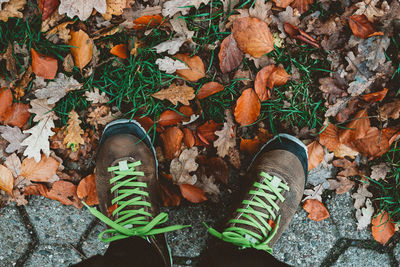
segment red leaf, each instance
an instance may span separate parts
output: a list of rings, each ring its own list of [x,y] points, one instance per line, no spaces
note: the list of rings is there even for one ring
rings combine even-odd
[[[80,181],[78,186],[77,189],[77,195],[79,198],[84,200],[86,204],[90,206],[94,205],[98,205],[99,203],[96,187],[95,176],[94,174],[90,174]]]
[[[243,52],[240,50],[232,34],[228,36],[222,41],[220,51],[218,55],[219,59],[219,65],[222,73],[226,73],[231,71],[240,65],[244,56]]]
[[[271,91],[270,90],[266,88],[268,80],[271,75],[271,73],[275,70],[275,66],[273,65],[269,65],[265,67],[264,67],[257,73],[254,84],[254,88],[261,102],[269,99],[271,95]]]
[[[188,184],[181,184],[180,187],[181,192],[183,197],[189,201],[193,203],[199,203],[207,200],[207,198],[203,190],[195,186]]]
[[[58,64],[56,59],[52,57],[41,54],[37,52],[32,48],[31,47],[32,63],[32,69],[35,74],[45,79],[54,79],[56,75],[58,67]]]
[[[114,55],[123,59],[126,59],[128,56],[127,48],[125,44],[119,44],[111,48],[110,53]]]
[[[386,211],[382,211],[378,216],[372,219],[372,228],[371,228],[374,239],[383,245],[385,245],[394,234],[395,232],[395,226],[392,220],[393,219],[389,219],[389,215]]]
[[[40,11],[42,14],[42,21],[43,21],[50,17],[50,16],[58,7],[60,3],[59,0],[38,0],[38,4]]]
[[[148,15],[140,17],[133,21],[134,26],[133,27],[134,29],[139,30],[143,30],[147,28],[147,27],[152,28],[157,26],[161,24],[163,20],[163,17],[159,15]]]
[[[192,130],[188,129],[189,128],[185,128],[183,129],[184,137],[184,144],[189,148],[193,147],[195,145],[195,141],[196,141],[194,136]]]
[[[354,15],[349,17],[349,25],[354,35],[355,35],[361,38],[366,38],[377,35],[383,35],[383,33],[379,32],[375,32],[375,31],[372,24],[367,18],[364,14],[362,15]]]
[[[170,127],[164,132],[159,136],[161,137],[163,144],[164,150],[164,154],[165,158],[171,160],[179,156],[181,151],[181,143],[183,138],[183,134],[181,130],[177,127]]]
[[[376,92],[364,95],[362,97],[366,102],[373,103],[381,101],[384,99],[389,89],[385,88],[383,90]]]
[[[197,128],[197,130],[198,134],[199,134],[209,142],[213,142],[217,137],[215,134],[215,131],[220,130],[222,125],[219,123],[217,123],[212,120],[210,120],[205,123]]]
[[[28,111],[29,107],[29,105],[28,104],[18,103],[14,103],[5,113],[3,116],[4,124],[8,124],[6,125],[21,127],[25,125],[30,116],[30,112]]]
[[[142,117],[134,117],[133,119],[137,121],[146,131],[147,132],[154,127],[154,123],[152,119],[146,116]]]
[[[168,126],[175,125],[181,122],[185,119],[185,117],[175,111],[171,110],[165,110],[160,116],[157,123],[161,126]]]
[[[0,121],[3,121],[4,119],[3,117],[7,110],[8,109],[11,107],[13,100],[13,98],[11,90],[7,88],[0,88]]]

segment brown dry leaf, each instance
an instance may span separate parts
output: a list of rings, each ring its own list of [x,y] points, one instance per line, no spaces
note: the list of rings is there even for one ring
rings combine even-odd
[[[239,153],[238,149],[234,148],[230,148],[228,152],[228,155],[230,163],[237,169],[240,169],[241,165],[241,162]]]
[[[175,206],[179,206],[181,202],[181,195],[173,188],[171,188],[172,186],[162,182],[160,182],[160,188],[161,186],[160,192],[163,203],[164,206],[168,207]]]
[[[71,31],[71,39],[68,44],[74,47],[71,47],[71,53],[74,59],[75,65],[82,70],[91,60],[93,55],[93,42],[91,38],[89,37],[87,33],[82,30],[78,30],[80,31]]]
[[[25,95],[25,91],[29,84],[31,80],[32,68],[30,65],[25,72],[23,74],[20,80],[14,88],[14,92],[15,92],[14,96],[17,101],[21,101],[19,100]]]
[[[319,142],[324,146],[330,151],[335,151],[339,148],[340,144],[340,143],[338,135],[338,130],[337,126],[331,123],[329,123],[320,135],[319,138]],[[323,128],[325,127],[324,125]]]
[[[69,118],[65,137],[64,138],[63,143],[67,145],[67,148],[71,148],[71,150],[75,152],[79,149],[79,146],[84,144],[84,140],[82,136],[84,132],[80,126],[81,120],[79,119],[79,115],[73,110],[69,113]]]
[[[371,229],[374,239],[383,245],[385,245],[394,234],[395,232],[395,227],[392,218],[389,219],[389,213],[385,211],[381,211],[379,215],[378,215],[372,219],[372,227]]]
[[[215,140],[214,145],[217,149],[217,155],[223,158],[223,157],[227,156],[230,149],[235,147],[236,145],[236,141],[235,126],[232,115],[230,110],[225,110],[225,117],[226,121],[224,123],[223,128],[219,131],[215,131],[215,135],[219,137]]]
[[[383,35],[383,33],[379,32],[375,32],[375,31],[372,24],[367,18],[365,15],[354,15],[349,17],[349,25],[354,35],[355,35],[361,38],[367,38],[373,36],[379,35]]]
[[[247,139],[241,138],[240,143],[240,151],[248,154],[253,155],[258,151],[261,146],[261,141],[256,137],[252,139]]]
[[[351,195],[352,198],[355,199],[354,205],[355,209],[360,209],[365,203],[367,197],[371,198],[373,195],[372,193],[368,191],[368,184],[363,183],[361,184],[360,184],[356,192]]]
[[[271,95],[271,91],[270,90],[268,90],[272,88],[267,89],[267,82],[272,73],[275,69],[275,65],[271,65],[264,67],[257,73],[254,84],[254,88],[261,102],[269,99]]]
[[[63,63],[63,67],[66,72],[72,72],[74,67],[74,61],[72,55],[73,54],[69,54],[64,58]]]
[[[322,161],[324,157],[325,153],[323,148],[319,143],[318,141],[313,141],[312,143],[307,146],[308,152],[308,169],[309,171],[319,165]]]
[[[357,165],[356,161],[349,161],[348,159],[342,158],[344,159],[337,159],[332,162],[332,163],[335,167],[342,168],[344,169],[338,173],[339,176],[343,176],[346,177],[360,175],[361,177],[361,173]]]
[[[7,110],[12,106],[13,98],[11,90],[8,88],[0,88],[0,121],[4,119],[3,117]]]
[[[103,14],[107,12],[107,7],[106,0],[93,0],[89,1],[83,0],[61,0],[61,2],[58,10],[59,14],[64,14],[65,12],[68,17],[73,18],[74,16],[78,16],[78,18],[82,21],[84,21],[89,18],[92,13],[93,9],[96,9],[99,13]]]
[[[164,154],[165,158],[171,160],[179,156],[181,151],[181,144],[183,137],[183,132],[177,127],[170,127],[166,129],[166,131],[160,134],[160,137],[163,143],[164,150]]]
[[[179,186],[183,197],[189,201],[193,203],[200,203],[206,201],[207,199],[203,190],[202,189],[192,185],[188,184],[182,184]]]
[[[111,20],[113,15],[119,16],[123,14],[123,9],[128,8],[129,8],[129,3],[128,5],[127,0],[106,0],[107,7],[106,12],[105,14],[102,14],[104,19],[107,20]]]
[[[12,173],[14,178],[16,178],[20,175],[21,169],[21,161],[19,157],[18,157],[16,153],[14,153],[7,157],[4,163],[4,164]]]
[[[353,188],[355,184],[355,182],[350,180],[346,177],[342,176],[336,176],[337,180],[333,179],[328,179],[328,181],[330,185],[329,190],[335,190],[336,194],[343,194],[347,192]]]
[[[319,201],[322,202],[322,194],[324,191],[323,183],[320,184],[316,186],[315,185],[313,189],[305,189],[303,194],[306,196],[302,201],[303,202],[309,199],[314,199]]]
[[[10,73],[13,77],[18,74],[17,71],[16,67],[16,63],[15,59],[13,55],[13,47],[11,43],[10,43],[7,48],[5,53],[4,54],[0,54],[0,60],[3,59],[6,61],[6,68]]]
[[[176,54],[174,57],[184,62],[190,69],[184,69],[178,70],[176,71],[177,75],[178,75],[187,80],[192,82],[196,82],[200,79],[204,77],[205,77],[205,71],[204,64],[200,57],[196,56],[190,57],[190,54],[186,53],[187,54]]]
[[[237,45],[236,41],[232,34],[231,34],[222,41],[220,51],[218,55],[219,59],[219,65],[222,72],[222,73],[226,73],[231,71],[241,64],[244,55],[242,51],[241,51]]]
[[[229,175],[229,169],[226,163],[223,159],[219,157],[215,157],[207,158],[205,156],[201,155],[197,157],[197,160],[203,170],[203,175],[200,177],[213,177],[220,182],[226,184],[228,183]]]
[[[98,104],[96,103],[103,104],[108,103],[109,101],[109,99],[104,91],[100,95],[99,89],[95,87],[93,91],[86,91],[85,94],[86,100],[91,102],[94,104]]]
[[[285,85],[290,76],[285,70],[282,66],[275,67],[275,70],[272,72],[267,81],[267,87],[271,88],[271,89],[275,86],[280,86]]]
[[[32,69],[33,71],[36,75],[45,79],[54,79],[56,75],[58,67],[58,64],[56,59],[52,57],[41,54],[37,52],[32,48],[31,47],[32,63]]]
[[[309,199],[304,202],[303,209],[309,213],[308,218],[315,221],[321,221],[329,217],[330,215],[323,203],[315,199]]]
[[[185,105],[190,105],[189,100],[191,100],[195,98],[194,89],[190,87],[185,84],[181,85],[177,85],[176,83],[172,83],[171,86],[166,89],[163,89],[154,94],[152,94],[152,97],[162,100],[169,100],[172,104],[177,105],[178,105],[178,101]]]
[[[9,143],[5,150],[6,153],[11,153],[16,152],[18,153],[23,152],[24,148],[21,146],[21,142],[28,136],[21,132],[20,128],[15,126],[16,127],[4,126],[0,126],[0,129],[1,137]]]
[[[22,161],[21,170],[21,175],[26,178],[32,181],[41,182],[54,182],[55,178],[56,172],[60,164],[57,160],[52,157],[47,157],[43,154],[41,160],[37,163],[34,159],[30,158],[26,158]]]
[[[400,99],[395,98],[394,101],[387,103],[386,103],[382,106],[378,108],[378,112],[380,116],[380,118],[378,119],[385,120],[383,121],[390,119],[388,118],[397,119],[400,117]],[[0,113],[1,115],[1,111]]]
[[[110,53],[120,58],[125,59],[129,56],[128,55],[127,46],[124,44],[119,44],[117,45],[112,47],[112,50],[111,48]]]
[[[90,174],[81,180],[77,188],[77,195],[80,199],[84,200],[86,204],[90,206],[94,205],[98,205],[99,203],[96,187],[95,179],[95,175],[94,174]]]
[[[197,93],[197,98],[200,100],[205,98],[216,93],[220,92],[224,90],[224,86],[221,84],[217,82],[210,82],[203,84],[203,85],[199,90]]]
[[[191,147],[193,148],[183,150],[179,157],[180,158],[175,158],[171,161],[170,168],[170,172],[172,176],[172,180],[174,184],[178,185],[185,184],[189,184],[193,185],[197,182],[197,178],[196,174],[192,174],[198,169],[198,164],[196,163],[196,159],[198,155],[198,151],[197,147]]]
[[[383,90],[376,92],[364,95],[362,97],[366,102],[373,103],[381,101],[384,99],[389,89],[385,88]]]
[[[273,0],[274,4],[275,3],[277,7],[286,8],[295,0]]]
[[[186,147],[191,148],[195,145],[195,141],[196,141],[193,133],[192,130],[188,129],[189,128],[184,128],[183,130],[184,136],[183,140]]]
[[[0,189],[5,191],[10,195],[12,195],[12,192],[14,184],[14,178],[12,172],[6,167],[0,164]]]
[[[342,144],[347,144],[353,141],[364,137],[367,133],[371,126],[370,125],[369,117],[368,116],[367,111],[368,110],[364,109],[358,112],[354,117],[352,121],[348,124],[344,130],[340,131],[339,135],[339,139]]]
[[[55,104],[50,104],[52,105],[47,104],[47,100],[45,99],[35,99],[30,101],[31,108],[28,111],[35,115],[33,119],[34,123],[40,121],[49,117],[55,120],[59,118],[56,116],[54,111],[52,111],[55,106]]]
[[[239,18],[234,21],[233,26],[232,32],[235,39],[239,47],[243,52],[247,53],[256,58],[258,58],[274,50],[274,40],[272,35],[267,24],[263,21],[257,18],[249,17],[245,17],[243,18]]]
[[[216,131],[221,129],[222,124],[216,122],[212,120],[205,122],[204,124],[198,127],[197,126],[197,131],[198,135],[205,139],[205,140],[209,142],[213,142],[217,137],[215,134]]]
[[[385,179],[387,175],[390,172],[391,168],[385,163],[383,162],[377,165],[371,166],[371,173],[370,178],[378,181],[382,179],[385,180]]]
[[[160,126],[168,126],[175,125],[181,122],[186,118],[174,110],[165,110],[160,116],[157,122]]]
[[[26,0],[11,0],[6,3],[3,3],[2,9],[1,7],[0,10],[0,20],[6,22],[8,21],[8,18],[12,17],[23,18],[23,13],[18,10],[22,10],[27,2]]]
[[[11,107],[7,109],[5,113],[1,116],[0,117],[0,122],[2,121],[3,123],[7,125],[21,127],[25,125],[30,116],[30,112],[28,111],[29,107],[29,105],[28,104],[18,103],[14,103]]]
[[[38,3],[39,9],[42,15],[42,21],[43,21],[50,17],[51,14],[58,8],[59,4],[59,0],[39,0]]]
[[[301,14],[306,13],[304,12],[308,11],[309,7],[310,4],[314,3],[314,0],[295,0],[293,4],[292,3],[293,8],[296,8],[299,12]]]
[[[256,93],[252,88],[248,88],[242,92],[241,96],[238,98],[234,112],[234,115],[237,122],[242,126],[248,125],[254,123],[257,119],[260,113],[261,105],[260,101]]]

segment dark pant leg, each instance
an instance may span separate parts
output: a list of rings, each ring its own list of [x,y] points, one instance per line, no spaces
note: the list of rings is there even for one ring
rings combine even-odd
[[[105,256],[97,255],[71,266],[80,267],[143,267],[154,267],[163,266],[163,262],[161,258],[154,247],[148,242],[144,239],[137,237],[128,238],[111,242],[109,247],[104,255]]]
[[[267,252],[254,249],[238,249],[238,247],[233,245],[229,243],[220,243],[208,248],[201,257],[200,261],[197,266],[200,267],[220,267],[224,266],[235,267],[262,267],[266,266],[279,267],[290,266],[274,258],[271,254]]]

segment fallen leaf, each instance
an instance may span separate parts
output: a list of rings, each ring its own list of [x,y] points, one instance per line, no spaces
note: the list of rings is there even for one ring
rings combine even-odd
[[[186,66],[186,64],[178,60],[173,60],[172,58],[168,57],[164,57],[163,59],[159,58],[157,59],[155,63],[158,65],[160,70],[165,71],[165,72],[170,74],[174,73],[178,70],[186,69],[190,69]]]
[[[193,203],[200,203],[206,201],[207,199],[204,192],[201,188],[188,184],[182,184],[179,186],[183,197],[189,201]]]
[[[240,50],[233,35],[234,34],[231,34],[228,36],[222,41],[220,51],[218,55],[219,59],[219,65],[222,73],[226,73],[231,71],[240,65],[244,56],[243,52]]]
[[[14,103],[11,107],[7,109],[5,113],[2,117],[3,121],[3,123],[8,125],[13,126],[21,127],[25,125],[30,116],[30,112],[28,111],[29,107],[29,105],[28,104],[18,103]]]
[[[368,184],[363,183],[361,184],[360,184],[356,192],[351,195],[352,198],[355,199],[354,206],[356,209],[360,209],[363,205],[364,206],[366,198],[368,197],[369,198],[373,197],[373,195],[372,193],[368,191]]]
[[[396,99],[396,97],[392,102],[386,103],[382,106],[378,108],[378,112],[380,116],[380,118],[378,119],[385,121],[389,119],[390,118],[397,120],[396,119],[400,118],[400,99]],[[1,113],[1,108],[0,110],[0,115]],[[1,95],[0,98],[1,100]]]
[[[273,65],[269,65],[261,69],[257,74],[255,79],[254,86],[256,92],[260,100],[260,101],[264,101],[270,99],[271,91],[268,89],[272,89],[275,85],[280,86],[285,84],[290,76],[286,72],[283,68],[279,66],[277,67]]]
[[[52,157],[48,157],[43,154],[39,162],[37,162],[32,158],[26,158],[22,161],[21,170],[21,175],[31,181],[42,182],[53,182],[59,178],[55,178],[56,173],[58,168],[60,164],[57,160]]]
[[[183,137],[183,132],[177,127],[170,127],[166,129],[166,131],[160,134],[160,137],[163,143],[164,150],[164,154],[165,158],[171,160],[179,156],[181,151],[181,144]]]
[[[254,155],[259,150],[261,146],[261,142],[258,138],[257,135],[255,138],[251,139],[245,139],[241,137],[240,144],[240,151],[243,152],[244,152],[250,155]]]
[[[16,178],[20,175],[21,169],[21,161],[19,157],[18,157],[16,153],[14,153],[7,157],[4,163],[5,166],[11,171],[14,178]]]
[[[387,175],[390,171],[391,170],[389,166],[386,163],[382,162],[382,163],[375,165],[371,166],[371,170],[372,170],[370,177],[370,178],[378,181],[382,179],[384,181]]]
[[[303,194],[307,196],[301,201],[303,202],[309,199],[314,199],[319,201],[322,202],[322,198],[321,196],[324,190],[323,185],[324,184],[320,184],[311,189],[305,189]]]
[[[161,114],[157,122],[160,126],[168,126],[175,125],[181,122],[186,118],[174,110],[167,110],[162,113]]]
[[[302,14],[309,10],[309,5],[315,2],[313,1],[315,0],[294,0],[292,6],[298,10],[300,14]]]
[[[168,207],[175,206],[179,206],[181,202],[181,197],[179,193],[180,192],[175,192],[175,190],[169,188],[173,186],[168,186],[162,183],[162,182],[160,183],[161,191],[160,189],[161,196],[163,203],[164,206]]]
[[[184,128],[183,130],[184,136],[183,140],[186,147],[191,148],[195,145],[195,141],[196,141],[193,133],[192,130],[188,129],[189,128]]]
[[[239,18],[234,21],[232,31],[234,37],[239,47],[243,52],[247,53],[256,58],[260,57],[267,53],[271,52],[274,48],[273,37],[271,33],[267,24],[263,21],[257,18],[247,17],[243,18]]]
[[[137,116],[132,119],[135,120],[148,132],[155,127],[154,121],[148,117],[147,116],[139,117],[141,116]]]
[[[66,134],[63,141],[67,146],[67,148],[71,148],[72,151],[77,151],[79,148],[79,146],[84,144],[84,140],[83,140],[82,136],[84,132],[80,126],[81,120],[79,119],[79,115],[73,110],[72,110],[69,115],[68,126],[67,124]]]
[[[50,16],[58,7],[60,2],[58,1],[60,0],[39,0],[38,3],[39,9],[42,15],[42,21],[45,20],[50,17]]]
[[[328,181],[330,185],[329,190],[335,190],[336,194],[343,194],[347,192],[352,189],[355,185],[355,182],[350,180],[347,177],[343,176],[336,176],[337,180],[333,179],[328,179]]]
[[[23,17],[23,13],[18,10],[22,10],[27,2],[26,0],[11,0],[3,4],[3,6],[0,10],[0,20],[6,22],[7,22],[10,17],[24,18]],[[0,5],[1,7],[1,3]]]
[[[181,77],[187,80],[192,82],[196,82],[200,79],[204,77],[205,77],[205,71],[204,64],[200,57],[196,56],[190,57],[190,54],[186,53],[188,54],[176,54],[174,57],[184,62],[190,69],[185,69],[177,70],[176,73]]]
[[[125,44],[119,44],[115,46],[114,46],[110,49],[110,53],[120,58],[125,59],[128,57],[128,53],[127,48]]]
[[[22,133],[19,127],[15,126],[14,127],[6,126],[0,126],[1,137],[5,139],[5,140],[9,142],[9,144],[5,150],[6,153],[11,153],[15,152],[19,153],[23,151],[25,149],[21,146],[21,142],[27,137],[27,135]]]
[[[107,13],[103,14],[103,18],[106,20],[110,20],[112,19],[112,15],[119,16],[123,14],[123,10],[126,8],[129,8],[130,6],[127,2],[127,0],[106,0],[107,7],[106,12]]]
[[[239,153],[238,149],[232,148],[230,148],[228,152],[228,155],[230,163],[237,169],[240,169],[241,166],[241,162]]]
[[[283,25],[283,28],[286,33],[288,33],[291,38],[297,39],[303,42],[311,45],[319,49],[320,47],[316,40],[313,37],[297,27],[298,26],[293,25],[290,23],[285,22]]]
[[[372,219],[372,229],[371,227],[372,234],[375,240],[383,245],[385,245],[394,234],[395,232],[395,227],[392,218],[389,218],[389,216],[388,212],[382,210],[377,216]]]
[[[259,98],[255,92],[252,88],[248,88],[242,92],[241,96],[238,98],[234,112],[234,115],[237,122],[242,126],[248,125],[254,123],[257,119],[260,113],[261,108],[261,104]]]
[[[86,204],[90,206],[94,205],[98,205],[99,203],[96,187],[95,176],[94,174],[90,174],[81,180],[78,185],[77,190],[77,195],[80,199],[84,200]]]
[[[347,159],[343,158],[341,159],[337,159],[332,162],[334,166],[339,168],[343,168],[344,169],[337,174],[340,176],[342,176],[347,177],[359,175],[361,176],[361,173],[359,169],[358,168],[356,161],[350,161]]]
[[[215,134],[216,131],[220,129],[222,125],[212,120],[211,120],[209,121],[208,121],[198,127],[197,126],[197,131],[198,135],[200,135],[209,142],[213,142],[217,137]]]
[[[221,84],[217,82],[209,82],[202,85],[202,86],[197,93],[197,98],[200,100],[205,98],[216,93],[220,92],[224,90],[224,86]]]
[[[235,126],[232,115],[230,110],[225,110],[225,117],[226,121],[224,123],[223,128],[219,131],[215,131],[215,135],[219,137],[214,141],[214,145],[217,149],[217,155],[223,158],[227,155],[228,155],[229,149],[234,148],[236,145],[236,137],[234,129],[235,129]]]
[[[103,14],[107,12],[107,7],[106,0],[94,0],[90,1],[80,0],[61,0],[61,2],[58,10],[59,14],[66,14],[68,17],[73,18],[74,16],[78,16],[78,18],[82,21],[84,21],[89,18],[89,17],[92,13],[93,9],[96,9],[99,13]]]
[[[11,90],[7,88],[0,88],[0,121],[4,120],[4,118],[3,117],[7,110],[12,106],[13,98]]]
[[[275,3],[277,7],[286,8],[295,0],[273,0],[274,4]]]
[[[197,182],[197,178],[196,174],[191,174],[197,170],[198,166],[196,162],[196,158],[198,155],[198,151],[197,147],[191,147],[193,148],[183,150],[179,157],[180,158],[175,158],[171,161],[170,168],[170,172],[172,176],[172,180],[175,184],[179,185],[184,184],[189,184],[193,185]]]
[[[375,19],[375,17],[380,17],[384,16],[390,7],[389,6],[385,0],[382,4],[382,9],[377,8],[376,5],[381,1],[377,0],[364,0],[354,4],[356,5],[353,5],[359,9],[353,14],[358,15],[365,15],[368,19],[368,20],[373,22]]]
[[[22,141],[21,146],[27,146],[24,152],[24,156],[26,156],[29,158],[34,158],[37,163],[41,160],[41,150],[46,156],[50,156],[50,150],[49,145],[50,147],[49,137],[55,134],[51,129],[55,127],[54,123],[52,118],[46,118],[28,130],[22,132],[32,134]]]
[[[166,100],[170,101],[173,105],[178,105],[178,101],[185,105],[189,105],[189,100],[191,100],[195,98],[194,90],[193,88],[186,85],[186,84],[182,85],[178,85],[174,83],[172,83],[167,89],[163,89],[159,91],[156,93],[152,94],[152,97],[162,100]]]
[[[162,12],[163,16],[169,16],[171,17],[180,11],[182,15],[187,15],[189,11],[191,6],[194,6],[197,10],[203,2],[206,6],[208,4],[209,0],[171,0],[164,2]]]
[[[95,126],[97,130],[99,125],[105,125],[112,121],[117,119],[121,114],[119,111],[114,114],[111,112],[110,107],[104,105],[98,107],[89,109],[89,113],[87,116],[87,122],[91,125]]]
[[[107,103],[109,102],[109,98],[107,96],[105,92],[99,93],[99,89],[95,87],[93,91],[87,91],[85,92],[86,100],[91,102],[94,104],[98,104],[96,103],[103,104]]]
[[[155,50],[156,48],[157,53],[162,53],[167,51],[169,53],[167,54],[173,55],[177,53],[182,45],[186,42],[186,37],[178,36],[180,37],[170,39],[170,40],[165,41],[153,47]]]
[[[200,179],[196,185],[197,186],[210,196],[211,201],[215,202],[215,203],[219,201],[220,190],[219,189],[218,185],[215,184],[215,178],[212,176],[208,177],[205,175],[203,175]]]
[[[356,212],[357,226],[357,230],[362,230],[366,228],[371,222],[372,216],[374,212],[374,207],[373,209],[371,201],[372,200],[368,199],[366,201],[366,206],[365,208],[357,209]]]
[[[303,209],[309,213],[308,218],[315,221],[321,221],[329,217],[330,217],[330,215],[323,203],[318,200],[314,199],[309,199],[304,202]]]
[[[229,175],[229,171],[228,167],[226,163],[222,158],[218,157],[214,157],[206,158],[205,156],[201,155],[197,157],[197,160],[201,167],[203,171],[202,180],[205,176],[207,178],[207,182],[210,182],[211,177],[215,178],[217,180],[222,183],[226,184],[228,183]],[[206,192],[207,193],[207,190],[203,190]]]
[[[379,35],[383,35],[383,33],[377,32],[375,32],[375,31],[372,24],[367,18],[365,15],[354,15],[349,17],[349,25],[354,35],[355,35],[361,38],[367,38],[371,36]]]
[[[10,195],[12,195],[12,192],[14,184],[14,178],[12,172],[6,167],[0,164],[0,189],[5,191]]]
[[[362,97],[366,102],[373,103],[381,101],[384,99],[389,89],[385,88],[383,90],[376,92],[364,95]]]
[[[89,37],[87,33],[82,30],[78,30],[80,31],[71,31],[70,36],[71,34],[71,39],[68,44],[71,46],[71,53],[74,59],[75,65],[82,70],[92,59],[93,55],[93,42],[91,38]],[[95,0],[98,1],[103,1],[101,0]],[[61,4],[60,7],[61,9]]]
[[[163,17],[157,14],[155,15],[145,15],[138,18],[133,21],[133,28],[137,30],[143,30],[149,28],[153,28],[159,25],[163,22]]]
[[[354,117],[352,121],[348,124],[344,130],[340,131],[339,135],[339,139],[342,144],[347,144],[354,141],[355,140],[365,137],[367,133],[371,126],[370,125],[369,117],[368,116],[367,111],[368,110],[364,109],[358,112]]]
[[[13,48],[11,43],[10,43],[7,48],[5,53],[1,55],[0,53],[0,60],[3,59],[6,61],[6,68],[10,73],[13,76],[17,75],[16,62],[16,61],[13,54]]]
[[[31,47],[32,65],[32,69],[35,74],[45,79],[54,79],[56,75],[58,67],[58,63],[56,59],[52,57],[41,54],[37,52],[32,48]]]

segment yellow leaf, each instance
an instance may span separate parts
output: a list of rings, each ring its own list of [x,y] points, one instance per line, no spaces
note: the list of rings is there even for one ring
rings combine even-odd
[[[71,47],[71,53],[74,59],[75,65],[81,69],[82,69],[91,61],[93,54],[93,42],[91,38],[89,38],[88,34],[83,31],[84,30],[82,30],[76,31],[72,31],[70,35],[71,35],[71,39],[68,44],[75,47]]]
[[[107,5],[107,10],[105,14],[102,14],[103,18],[106,20],[110,20],[112,19],[112,15],[116,15],[117,16],[122,15],[123,11],[124,8],[128,8],[130,6],[127,4],[127,0],[108,0],[106,1]]]
[[[172,104],[177,105],[178,101],[185,105],[189,105],[189,100],[193,100],[195,96],[193,88],[186,85],[187,84],[181,85],[176,85],[174,82],[169,88],[161,90],[158,92],[152,95],[154,97],[158,99],[163,100],[165,99],[170,101]]]
[[[67,148],[71,148],[72,151],[76,151],[79,149],[79,145],[84,144],[84,140],[83,140],[82,136],[84,132],[81,128],[80,126],[81,120],[79,119],[79,115],[73,110],[69,113],[69,117],[67,129],[67,133],[64,139],[64,144],[67,144]]]
[[[23,16],[22,12],[18,11],[24,7],[27,1],[25,0],[11,0],[8,2],[3,4],[3,8],[0,11],[0,20],[6,22],[8,21],[8,18],[13,17],[15,17],[22,18]]]
[[[14,182],[14,178],[11,171],[7,168],[4,166],[0,164],[0,189],[1,189],[12,195],[13,184]]]

